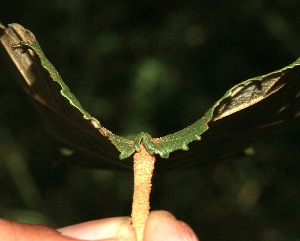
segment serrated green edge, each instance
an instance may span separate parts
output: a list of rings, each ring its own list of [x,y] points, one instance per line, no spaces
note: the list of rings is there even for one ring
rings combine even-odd
[[[268,74],[252,78],[242,82],[234,86],[225,93],[205,114],[201,119],[197,121],[193,124],[175,133],[159,138],[154,138],[149,141],[149,137],[146,137],[147,142],[144,141],[146,147],[148,151],[152,154],[159,154],[163,158],[168,158],[169,154],[177,150],[182,150],[186,151],[189,149],[188,144],[194,141],[201,141],[201,135],[209,129],[208,123],[213,117],[215,108],[226,98],[230,97],[234,89],[238,88],[239,86],[243,86],[250,82],[255,81],[262,81],[274,75],[285,72],[287,70],[295,67],[300,65],[300,57],[296,61],[291,64],[276,71],[274,71]]]
[[[43,52],[37,40],[36,39],[32,40],[26,41],[21,41],[12,45],[12,49],[15,50],[20,48],[24,48],[33,50],[38,56],[40,60],[42,67],[47,70],[52,80],[56,82],[60,85],[61,89],[60,91],[62,96],[66,98],[72,106],[74,106],[77,110],[81,112],[84,119],[90,120],[95,128],[99,129],[100,133],[108,138],[116,147],[120,153],[120,159],[124,159],[128,157],[133,154],[136,150],[133,140],[129,140],[120,136],[114,134],[103,127],[101,125],[100,121],[95,118],[91,116],[91,114],[84,110],[82,106],[78,100],[70,90],[68,86],[64,83],[61,77],[55,68],[47,58]]]
[[[68,87],[63,81],[61,77],[55,68],[46,57],[43,52],[37,40],[33,40],[35,41],[22,41],[12,45],[13,50],[26,47],[29,48],[35,52],[39,57],[41,62],[41,64],[49,73],[52,80],[58,83],[61,87],[61,93],[65,98],[69,100],[70,104],[74,106],[76,108],[83,114],[83,118],[89,120],[96,120],[95,118],[91,116],[88,112],[84,110],[77,98],[73,95]],[[97,121],[99,124],[100,125],[100,121]]]
[[[293,63],[279,70],[260,76],[246,80],[228,90],[205,114],[204,116],[193,124],[175,133],[158,138],[153,138],[147,133],[143,132],[139,134],[132,140],[124,138],[115,134],[101,126],[100,122],[95,118],[91,116],[88,112],[84,110],[77,98],[72,94],[70,90],[64,82],[55,68],[45,56],[36,38],[32,41],[22,41],[13,45],[13,49],[26,47],[32,49],[39,57],[42,65],[49,73],[51,78],[61,86],[61,93],[65,98],[69,100],[70,104],[79,110],[82,114],[84,119],[90,120],[96,128],[99,128],[100,133],[108,138],[115,146],[120,153],[120,159],[125,159],[131,156],[135,151],[140,152],[140,143],[142,142],[150,154],[157,154],[164,158],[168,158],[171,153],[177,150],[189,150],[188,144],[192,142],[201,140],[201,135],[209,129],[208,123],[213,117],[215,108],[219,105],[222,100],[228,97],[232,94],[232,90],[240,85],[244,85],[251,81],[261,81],[270,76],[276,74],[283,72],[300,64],[300,58]]]

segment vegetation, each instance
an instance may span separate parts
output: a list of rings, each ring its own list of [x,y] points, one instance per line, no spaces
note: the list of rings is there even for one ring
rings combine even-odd
[[[41,32],[33,30],[46,50],[49,45],[49,58],[54,62],[65,79],[72,80],[72,88],[85,107],[89,106],[93,116],[101,116],[101,122],[112,131],[125,135],[133,132],[148,131],[154,136],[161,136],[179,130],[198,119],[229,87],[249,77],[266,73],[288,64],[299,55],[299,46],[296,41],[297,31],[292,27],[298,16],[292,14],[294,7],[292,2],[270,8],[264,3],[234,5],[230,12],[225,2],[212,8],[209,3],[196,6],[189,2],[185,6],[158,5],[141,2],[137,4],[122,2],[95,7],[98,3],[88,3],[79,1],[68,6],[56,4],[51,14],[61,13],[52,30],[40,22]],[[299,217],[298,187],[299,183],[297,176],[299,152],[298,132],[300,123],[291,123],[285,131],[262,143],[246,151],[256,155],[246,155],[189,171],[177,170],[155,179],[152,201],[152,209],[167,209],[190,224],[203,240],[297,240],[299,227],[296,221]],[[2,151],[3,160],[0,175],[2,184],[8,183],[1,196],[1,215],[16,219],[33,217],[35,222],[46,222],[58,225],[94,218],[119,215],[128,215],[131,201],[131,176],[120,172],[94,171],[68,166],[58,161],[57,145],[43,130],[37,116],[31,109],[7,73],[3,73],[3,93],[1,92],[3,120]],[[29,27],[24,16],[24,21],[12,19]],[[288,9],[288,19],[282,9]],[[29,172],[23,164],[28,162]],[[38,16],[27,11],[28,16]],[[47,15],[40,13],[41,19]],[[32,26],[38,25],[37,19]]]

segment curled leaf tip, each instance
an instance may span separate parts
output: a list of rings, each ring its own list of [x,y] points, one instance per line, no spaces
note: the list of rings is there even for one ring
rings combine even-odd
[[[24,45],[20,42],[19,43],[15,43],[11,45],[12,50],[17,54],[24,54],[28,49],[28,47]]]
[[[11,45],[12,50],[17,54],[24,54],[28,49],[32,49],[31,43],[32,45],[33,41],[33,40],[28,39],[27,41],[22,41],[15,43]]]

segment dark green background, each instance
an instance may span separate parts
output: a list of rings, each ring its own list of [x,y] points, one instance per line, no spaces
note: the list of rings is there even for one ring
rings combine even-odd
[[[1,0],[0,5],[0,21],[4,24],[16,22],[31,30],[37,37],[46,55],[57,68],[65,81],[87,110],[99,119],[103,125],[117,134],[125,135],[142,131],[146,131],[157,137],[174,132],[194,122],[230,87],[246,79],[273,71],[289,64],[300,56],[300,2],[296,0],[268,1],[253,0],[235,1],[146,1],[89,1],[85,0],[63,1],[25,1]],[[174,215],[190,224],[202,241],[296,241],[300,240],[300,180],[299,123],[292,122],[289,126],[264,142],[254,144],[254,154],[189,171],[178,171],[154,178],[154,186],[151,200],[153,209],[163,209],[171,211]],[[19,87],[0,58],[0,217],[27,222],[42,223],[57,227],[87,220],[115,216],[130,215],[132,191],[132,173],[89,170],[59,162],[58,143],[47,134],[38,115],[27,97]]]

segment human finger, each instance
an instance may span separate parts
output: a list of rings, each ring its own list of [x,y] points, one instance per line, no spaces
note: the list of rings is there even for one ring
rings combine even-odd
[[[82,240],[107,240],[105,239],[114,240],[112,239],[120,240],[120,239],[128,241],[135,241],[135,233],[134,229],[131,224],[131,219],[128,217],[115,217],[113,218],[109,218],[98,220],[90,221],[82,223],[69,226],[63,228],[57,229],[58,232],[67,237],[76,238]]]
[[[199,241],[199,240],[191,228],[185,223],[176,219],[172,214],[166,211],[152,211],[149,215],[147,219],[145,228],[144,233],[144,241],[183,241],[181,240],[190,241]]]
[[[53,229],[45,226],[40,225],[26,224],[19,223],[2,219],[0,219],[0,240],[11,241],[42,241],[40,240],[47,241],[75,241],[73,240],[75,239],[62,236],[60,233]]]

